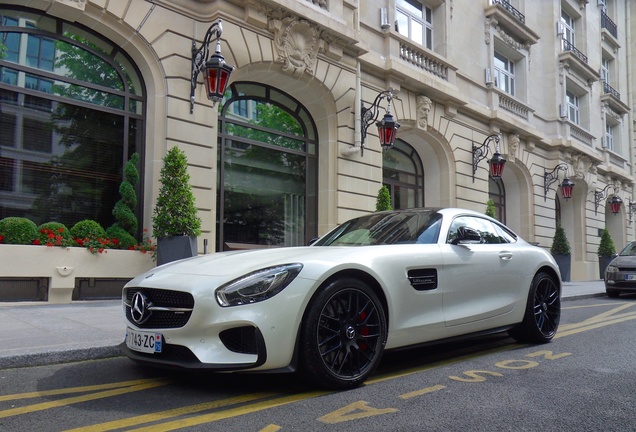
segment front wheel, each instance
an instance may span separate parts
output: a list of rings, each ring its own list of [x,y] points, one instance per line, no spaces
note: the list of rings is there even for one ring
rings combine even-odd
[[[509,331],[510,335],[520,342],[539,343],[547,343],[553,338],[557,331],[560,319],[561,312],[560,295],[559,285],[553,277],[543,272],[539,272],[533,279],[529,291],[527,303],[523,320],[519,325]]]
[[[365,381],[377,368],[382,356],[387,337],[387,327],[384,309],[378,297],[370,287],[359,280],[346,278],[334,281],[324,287],[310,303],[301,328],[301,370],[313,383],[325,388],[343,389],[356,387]]]

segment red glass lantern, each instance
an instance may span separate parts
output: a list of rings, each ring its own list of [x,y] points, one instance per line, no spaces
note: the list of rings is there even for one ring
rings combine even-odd
[[[618,195],[614,195],[611,200],[610,203],[610,207],[613,214],[617,214],[620,212],[620,208],[623,202]]]
[[[503,171],[506,160],[502,157],[500,153],[495,152],[492,158],[489,162],[490,166],[490,174],[493,179],[501,179]]]
[[[378,129],[380,144],[383,149],[387,149],[391,148],[394,144],[396,137],[397,130],[400,126],[400,124],[396,122],[393,116],[387,111],[382,120],[377,122],[376,125]]]
[[[208,99],[215,103],[221,101],[224,95],[229,81],[230,76],[234,69],[234,67],[227,64],[218,49],[205,64],[205,69],[204,73],[207,95]]]
[[[564,199],[568,200],[572,197],[573,189],[575,185],[575,183],[571,181],[568,177],[565,177],[561,185],[561,189],[562,193]]]

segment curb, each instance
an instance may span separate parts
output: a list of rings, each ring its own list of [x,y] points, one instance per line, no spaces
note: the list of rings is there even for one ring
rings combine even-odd
[[[14,356],[0,357],[0,370],[7,369],[41,366],[92,360],[97,360],[124,356],[123,353],[116,344],[112,346],[96,347],[80,349],[75,349],[45,353],[22,354]]]

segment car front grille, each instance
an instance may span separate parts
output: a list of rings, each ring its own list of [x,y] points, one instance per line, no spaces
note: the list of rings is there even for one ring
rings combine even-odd
[[[126,304],[125,311],[127,320],[138,327],[146,329],[179,328],[185,326],[190,318],[194,304],[194,297],[189,293],[162,289],[140,288],[126,288],[125,293]],[[154,309],[145,322],[139,323],[135,322],[132,318],[130,305],[132,304],[133,296],[138,292],[140,292],[146,297],[148,302]]]

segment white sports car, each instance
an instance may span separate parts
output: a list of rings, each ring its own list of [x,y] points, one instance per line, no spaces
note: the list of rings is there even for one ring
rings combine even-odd
[[[122,348],[131,359],[151,365],[190,368],[210,368],[221,371],[299,371],[316,385],[333,388],[349,388],[361,384],[378,367],[383,351],[452,338],[504,331],[522,342],[545,343],[552,339],[559,325],[561,281],[558,268],[550,252],[525,242],[501,223],[480,213],[461,209],[411,209],[374,213],[348,221],[317,240],[312,246],[216,253],[170,263],[147,272],[130,281],[123,290],[123,303],[128,329]]]

